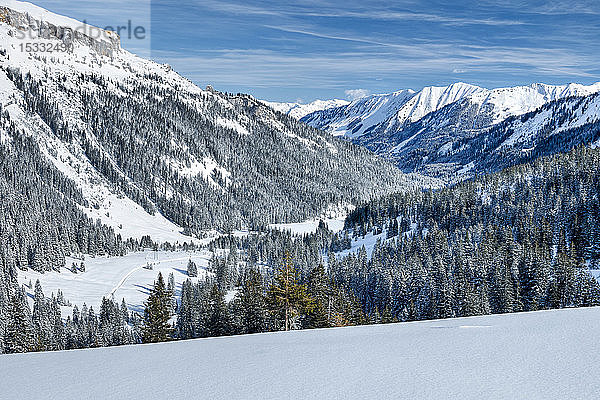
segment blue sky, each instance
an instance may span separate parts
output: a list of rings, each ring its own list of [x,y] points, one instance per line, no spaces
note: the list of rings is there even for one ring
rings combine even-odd
[[[101,2],[54,0],[38,0],[36,4],[99,25],[117,24],[129,17],[137,24],[144,24],[151,33],[151,58],[171,64],[177,71],[202,86],[210,83],[219,90],[250,93],[260,98],[282,101],[309,101],[319,98],[345,98],[355,93],[383,93],[405,88],[419,89],[428,85],[444,85],[459,81],[481,85],[489,88],[541,82],[554,84],[571,82],[588,83],[600,81],[600,0],[553,1],[486,0],[474,1],[423,1],[319,0],[276,1],[234,0],[164,0],[119,2],[115,0]],[[123,46],[145,55],[150,43],[128,41]]]

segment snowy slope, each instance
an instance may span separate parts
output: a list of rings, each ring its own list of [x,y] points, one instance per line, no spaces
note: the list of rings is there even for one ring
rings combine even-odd
[[[528,86],[488,89],[466,83],[458,82],[445,87],[429,86],[420,91],[404,90],[390,94],[376,95],[357,100],[345,106],[323,111],[317,111],[302,118],[303,122],[336,135],[340,135],[353,139],[377,129],[392,131],[400,129],[406,125],[420,120],[429,114],[456,102],[465,101],[477,107],[476,113],[484,115],[490,125],[498,123],[509,117],[524,114],[537,109],[548,102],[568,97],[589,95],[600,91],[600,82],[587,86],[573,83],[555,86],[537,83]]]
[[[373,95],[355,100],[347,105],[335,108],[315,112],[307,115],[301,120],[309,125],[326,131],[336,136],[342,136],[351,138],[359,136],[365,132],[382,123],[388,120],[405,104],[416,94],[411,90],[402,90],[389,94]]]
[[[300,119],[309,114],[319,111],[342,106],[349,104],[349,101],[338,99],[333,99],[331,100],[316,100],[306,104],[290,102],[273,102],[262,100],[262,102],[275,110],[291,116],[296,119]]]
[[[600,343],[596,337],[600,308],[585,308],[358,327],[285,332],[221,338],[202,339],[169,343],[58,352],[3,355],[0,370],[3,381],[2,395],[7,399],[92,399],[96,398],[125,399],[186,399],[199,398],[222,399],[475,399],[593,399],[600,393],[600,375],[597,366]]]

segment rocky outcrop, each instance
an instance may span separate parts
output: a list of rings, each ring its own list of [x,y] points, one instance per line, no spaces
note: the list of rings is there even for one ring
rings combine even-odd
[[[76,26],[64,26],[59,23],[51,21],[46,21],[40,18],[36,18],[25,12],[16,11],[10,8],[4,6],[0,6],[0,22],[3,22],[17,29],[17,35],[22,35],[24,40],[28,38],[35,39],[35,38],[54,39],[59,40],[68,45],[78,43],[92,49],[100,55],[112,56],[114,52],[121,50],[120,41],[120,37],[114,32],[108,31],[82,23]]]

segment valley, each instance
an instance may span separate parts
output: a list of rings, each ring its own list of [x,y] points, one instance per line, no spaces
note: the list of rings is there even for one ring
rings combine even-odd
[[[249,35],[243,28],[243,43],[269,39],[284,47],[277,56],[268,49],[233,49],[239,42],[230,37],[245,12],[261,19],[319,18],[319,24],[341,17],[330,10],[303,14],[301,5],[279,4],[273,9],[228,4],[226,23],[209,33],[212,40],[227,48],[190,51],[190,61],[206,57],[212,69],[232,79],[222,67],[223,59],[246,67],[248,79],[261,79],[251,94],[222,91],[194,75],[124,49],[117,33],[103,29],[94,37],[78,29],[83,23],[24,1],[0,0],[0,373],[10,383],[0,391],[1,398],[257,398],[411,398],[503,399],[592,398],[597,391],[595,326],[600,314],[600,83],[591,83],[592,73],[578,75],[586,84],[523,84],[483,87],[484,79],[463,83],[457,72],[414,89],[387,87],[384,95],[360,88],[365,81],[380,87],[387,64],[349,87],[336,70],[349,67],[341,62],[326,73],[319,70],[325,42],[354,46],[348,58],[364,47],[404,54],[407,47],[381,41],[260,24],[261,34]],[[273,101],[261,94],[283,92],[256,64],[237,62],[258,56],[276,72],[278,61],[306,37],[319,42],[308,69],[312,78],[289,76],[290,92],[307,94],[312,79],[329,83],[305,97],[317,101]],[[479,21],[443,23],[445,29],[475,25],[505,26],[491,17]],[[365,18],[348,11],[343,19]],[[188,15],[210,4],[201,1]],[[355,26],[340,23],[328,26],[349,29]],[[220,5],[205,15],[221,14]],[[351,64],[359,70],[371,62]],[[170,56],[164,49],[155,58]]]

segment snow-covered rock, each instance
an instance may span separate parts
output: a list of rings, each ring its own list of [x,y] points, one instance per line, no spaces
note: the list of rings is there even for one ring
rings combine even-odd
[[[263,100],[262,102],[276,110],[292,117],[296,119],[300,119],[309,114],[319,111],[343,106],[349,104],[349,101],[338,99],[333,99],[331,100],[318,100],[305,104],[294,102],[272,102]]]

